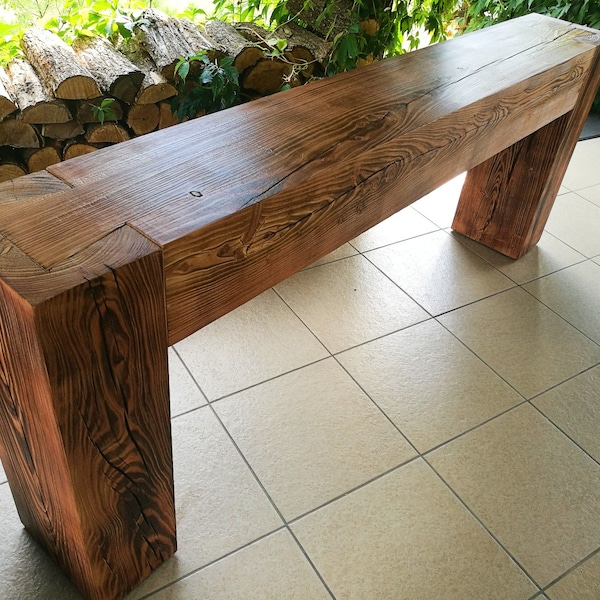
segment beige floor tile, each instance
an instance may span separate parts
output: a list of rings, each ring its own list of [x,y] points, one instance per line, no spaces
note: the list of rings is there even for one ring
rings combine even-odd
[[[547,597],[551,600],[596,600],[600,598],[600,553],[597,553],[558,582],[549,588],[546,592]]]
[[[597,434],[600,430],[600,406],[598,399],[600,392],[600,365],[585,372],[536,398],[533,402],[546,416],[594,458],[600,462],[600,438]]]
[[[325,264],[329,263],[358,254],[358,252],[351,244],[347,243],[340,246],[340,247],[323,258],[317,261],[308,267],[308,269]]]
[[[531,398],[600,362],[600,348],[529,294],[521,289],[513,289],[439,317],[440,321],[485,362],[526,398]]]
[[[439,229],[436,225],[413,208],[409,206],[369,230],[350,242],[359,251],[363,252],[384,246],[418,236]]]
[[[522,401],[520,396],[437,322],[429,321],[340,354],[337,358],[356,380],[415,446],[419,452],[424,452],[479,424]]]
[[[600,184],[593,186],[579,190],[578,190],[577,194],[581,196],[585,199],[599,206],[600,206]]]
[[[600,228],[600,207],[574,193],[570,193],[558,197],[552,210],[546,226],[547,231],[588,258],[600,254],[600,236],[598,232]],[[600,169],[595,170],[600,174]]]
[[[443,598],[447,600],[494,600],[529,599],[535,592],[535,587],[460,503],[450,491],[420,459],[295,522],[291,527],[337,599],[363,600],[374,598],[404,600]]]
[[[545,586],[600,546],[600,521],[597,517],[600,507],[600,467],[531,406],[525,405],[516,408],[428,455],[428,461],[540,586]]]
[[[416,453],[397,430],[332,358],[281,377],[217,402],[214,407],[259,479],[288,522],[414,457]]]
[[[370,252],[365,255],[408,294],[429,312],[436,315],[456,308],[509,288],[515,284],[444,231],[439,231]]]
[[[6,476],[3,467],[2,463],[0,463],[0,484],[1,484],[7,481]]]
[[[547,232],[543,233],[541,238],[537,245],[524,256],[518,260],[514,260],[459,234],[452,232],[453,237],[484,259],[516,283],[522,284],[544,276],[579,262],[585,261],[586,257]]]
[[[328,356],[328,352],[276,294],[272,289],[268,291],[178,343],[175,348],[210,401]]]
[[[36,542],[25,531],[19,519],[8,485],[3,483],[0,487],[0,546],[0,599],[5,600],[81,600],[82,596],[79,593]]]
[[[600,345],[600,266],[591,260],[570,267],[548,276],[534,281],[524,286],[524,288],[578,329]]]
[[[162,565],[150,578],[130,594],[129,599],[139,598],[277,529],[283,523],[209,407],[207,406],[173,420],[174,471],[178,538],[178,550],[175,556]]]
[[[275,289],[292,309],[331,353],[336,353],[429,318],[428,314],[365,258],[360,255],[298,273],[280,284]]]
[[[169,362],[169,377],[170,395],[171,415],[175,416],[206,404],[205,398],[173,348],[169,348],[168,354]]]
[[[579,142],[574,152],[562,183],[563,185],[571,190],[577,190],[595,185],[600,183],[600,171],[598,168],[598,150],[596,140],[591,140],[588,142]]]
[[[420,213],[434,223],[440,228],[444,229],[450,227],[452,223],[466,174],[463,173],[429,194],[420,199],[411,206]]]
[[[329,600],[330,596],[288,531],[280,531],[214,564],[152,596],[152,600]]]
[[[596,137],[591,139],[578,142],[575,152],[577,154],[581,153],[589,156],[593,158],[597,158],[600,153],[600,138]]]

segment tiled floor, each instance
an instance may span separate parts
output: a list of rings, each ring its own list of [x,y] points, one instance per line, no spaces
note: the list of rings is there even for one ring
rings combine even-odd
[[[461,181],[451,183],[302,272],[170,349],[179,552],[127,599],[182,600],[234,599],[483,600],[600,600],[600,139],[580,142],[540,246],[516,263],[455,235],[449,229]],[[79,595],[21,529],[6,482],[0,485],[0,598],[7,600],[73,600]]]

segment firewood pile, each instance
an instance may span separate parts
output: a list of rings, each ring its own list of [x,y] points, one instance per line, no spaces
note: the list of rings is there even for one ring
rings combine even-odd
[[[147,9],[142,16],[144,20],[136,29],[134,36],[116,48],[103,38],[80,39],[71,48],[53,33],[40,28],[27,29],[22,40],[24,59],[16,59],[0,70],[0,182],[43,169],[55,163],[178,123],[169,103],[177,93],[174,71],[179,59],[204,51],[214,60],[230,55],[239,74],[243,101],[280,91],[283,85],[297,86],[322,73],[322,64],[330,49],[329,43],[292,22],[273,32],[266,31],[253,24],[233,24],[209,20],[202,31],[187,19],[172,18],[154,9]],[[110,109],[115,117],[102,120],[102,111],[97,109],[106,98],[111,98]],[[276,38],[287,42],[283,51],[274,51],[273,42]]]

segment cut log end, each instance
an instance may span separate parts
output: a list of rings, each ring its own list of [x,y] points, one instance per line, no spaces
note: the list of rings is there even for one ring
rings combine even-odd
[[[0,182],[8,181],[22,176],[28,174],[25,168],[15,164],[6,164],[0,163]]]
[[[98,149],[98,148],[90,144],[83,138],[78,138],[66,143],[64,148],[63,155],[63,159],[66,160],[94,152]]]
[[[63,103],[51,102],[46,102],[37,104],[21,112],[21,118],[25,123],[38,124],[60,124],[69,122],[73,118],[70,111]]]
[[[17,107],[14,102],[7,97],[0,95],[0,122],[6,117],[17,110]]]
[[[73,100],[82,99],[90,99],[95,98],[101,95],[100,90],[96,82],[93,78],[82,75],[78,75],[69,78],[60,83],[55,92],[56,98]]]
[[[112,123],[105,123],[103,124],[90,126],[85,136],[88,142],[92,144],[101,143],[117,143],[130,139],[130,135],[126,128],[118,124]]]
[[[127,124],[136,135],[142,135],[155,130],[159,124],[160,114],[159,107],[155,104],[143,104],[139,105],[135,105],[130,108],[127,118]]]
[[[16,148],[40,148],[40,138],[36,130],[33,125],[11,118],[0,122],[0,146],[10,146]]]
[[[118,77],[111,86],[109,91],[110,95],[121,100],[127,104],[131,104],[133,102],[137,95],[144,79],[144,74],[140,71],[134,71]]]
[[[24,159],[28,170],[31,173],[41,171],[54,164],[61,162],[61,148],[57,145],[50,145],[39,149],[27,150],[23,152]]]

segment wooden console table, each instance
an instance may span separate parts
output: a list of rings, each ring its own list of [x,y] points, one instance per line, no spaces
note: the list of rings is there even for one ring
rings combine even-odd
[[[600,81],[600,32],[533,14],[485,30],[186,123],[81,157],[0,186],[0,454],[22,521],[89,600],[114,600],[123,596],[175,552],[176,542],[166,348],[328,253],[465,170],[468,174],[453,226],[459,232],[517,259],[538,241]]]

